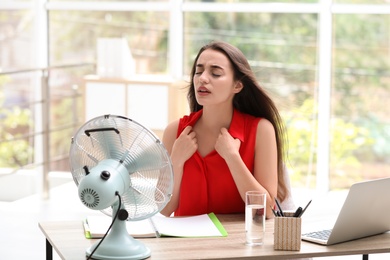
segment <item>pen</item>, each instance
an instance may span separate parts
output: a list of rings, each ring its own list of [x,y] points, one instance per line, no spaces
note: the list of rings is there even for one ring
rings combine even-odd
[[[312,201],[311,199],[302,211],[299,216],[300,217],[301,217],[308,207]]]
[[[275,197],[275,201],[277,205],[277,206],[279,209],[279,211],[282,217],[284,217],[284,214],[280,205],[277,199]]]
[[[293,216],[294,217],[299,217],[301,215],[302,211],[302,207],[298,207]]]
[[[274,209],[271,207],[271,204],[270,207],[275,217],[277,217],[278,216]]]

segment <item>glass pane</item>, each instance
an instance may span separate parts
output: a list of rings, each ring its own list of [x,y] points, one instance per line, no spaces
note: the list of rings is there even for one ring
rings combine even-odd
[[[0,167],[1,171],[15,171],[34,162],[33,145],[33,139],[30,134],[34,132],[34,122],[33,118],[34,104],[33,85],[36,77],[36,73],[30,73],[6,74],[6,72],[15,71],[19,69],[29,69],[31,66],[31,44],[32,40],[31,25],[34,21],[34,17],[29,11],[19,10],[12,11],[8,10],[0,11],[0,116]]]
[[[40,73],[31,72],[27,73],[9,74],[0,74],[0,158],[0,169],[8,171],[15,171],[20,168],[25,167],[34,163],[34,142],[33,134],[35,130],[34,123],[34,113],[37,103],[35,98],[34,85]]]
[[[25,69],[30,67],[31,55],[32,32],[31,26],[34,22],[34,16],[29,11],[19,10],[12,11],[8,10],[0,11],[0,72],[9,71],[19,69]]]
[[[93,74],[95,66],[85,64],[79,66],[58,68],[50,70],[49,78],[50,108],[50,113],[49,117],[50,123],[50,157],[51,161],[50,168],[51,171],[69,171],[69,150],[71,138],[77,130],[84,122],[84,113],[82,113],[85,103],[85,98],[83,94],[83,76]]]
[[[311,175],[315,176],[314,170],[311,166],[315,160],[313,148],[316,128],[316,114],[315,109],[317,86],[316,78],[317,48],[317,16],[313,14],[228,13],[186,13],[185,18],[185,31],[184,56],[185,66],[184,70],[188,76],[194,58],[201,46],[213,40],[221,40],[226,41],[240,48],[248,59],[262,86],[268,90],[276,102],[288,129],[289,141],[288,147],[289,153],[289,164],[293,187],[307,186],[310,179],[314,182],[309,185],[314,185],[315,178],[310,178]]]
[[[232,2],[241,3],[276,3],[274,2],[281,3],[318,3],[318,0],[281,0],[277,1],[267,0],[236,0]],[[233,1],[227,0],[182,0],[185,2],[211,2],[222,3],[227,2],[225,3],[230,3]]]
[[[31,0],[7,0],[7,2],[11,4],[13,2],[19,2],[17,3],[24,2],[31,2]]]
[[[334,52],[332,99],[332,114],[330,175],[331,187],[335,188],[348,187],[354,182],[365,179],[369,179],[390,176],[390,107],[387,103],[390,97],[390,47],[389,43],[390,35],[390,15],[374,15],[344,14],[334,16]]]
[[[169,24],[169,14],[164,12],[102,12],[62,11],[50,11],[50,41],[51,65],[73,63],[94,62],[97,58],[97,43],[100,38],[119,39],[123,39],[126,43],[126,48],[123,52],[129,51],[135,65],[134,72],[140,74],[155,74],[166,73],[167,67],[167,39]],[[126,63],[130,59],[124,59],[121,53],[122,49],[110,48],[106,53],[111,54],[104,57],[113,59],[111,63],[119,67],[121,62]]]
[[[104,2],[167,2],[170,0],[104,0]],[[96,2],[96,0],[63,0],[49,0],[47,1],[54,2],[76,2],[74,1],[83,2]]]
[[[390,4],[390,2],[387,0],[333,0],[334,3],[351,4]]]

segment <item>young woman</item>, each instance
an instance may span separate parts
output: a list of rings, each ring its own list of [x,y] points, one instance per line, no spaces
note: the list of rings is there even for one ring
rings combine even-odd
[[[283,127],[279,114],[273,102],[259,85],[246,58],[239,49],[225,42],[213,42],[202,47],[195,60],[191,73],[191,80],[188,92],[188,99],[191,110],[191,114],[169,124],[165,130],[162,141],[170,154],[174,172],[174,188],[171,200],[160,213],[169,217],[172,213],[176,216],[204,214],[212,212],[219,214],[245,212],[245,192],[251,190],[258,190],[267,194],[267,205],[274,206],[276,197],[282,202],[288,194],[283,175]],[[272,211],[267,209],[267,218],[272,217]]]

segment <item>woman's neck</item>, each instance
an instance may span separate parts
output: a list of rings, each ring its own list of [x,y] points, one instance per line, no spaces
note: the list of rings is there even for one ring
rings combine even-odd
[[[204,157],[211,153],[215,148],[215,143],[221,131],[221,127],[229,128],[232,119],[233,113],[233,108],[229,109],[210,109],[210,107],[204,108],[203,109],[202,115],[196,123],[193,129],[196,133],[199,154]]]
[[[209,107],[203,108],[203,112],[201,117],[200,120],[202,125],[210,130],[213,129],[219,132],[222,127],[229,128],[233,115],[233,108],[232,106],[228,108],[211,108]]]

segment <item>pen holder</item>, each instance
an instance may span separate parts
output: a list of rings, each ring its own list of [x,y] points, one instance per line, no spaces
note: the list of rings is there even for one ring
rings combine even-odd
[[[301,246],[301,225],[302,219],[298,217],[275,217],[274,222],[274,250],[278,250],[299,251]]]

